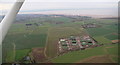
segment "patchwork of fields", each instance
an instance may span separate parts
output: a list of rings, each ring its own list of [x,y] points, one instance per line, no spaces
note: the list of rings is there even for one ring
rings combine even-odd
[[[116,40],[117,39],[118,41],[118,34],[119,36],[118,31],[118,25],[114,25],[118,22],[115,20],[105,20],[107,19],[103,20],[104,19],[100,20],[92,20],[84,21],[84,24],[93,23],[97,24],[102,26],[103,27],[93,28],[86,29],[87,33],[94,38],[97,42],[101,44],[105,44],[106,46],[100,47],[89,49],[82,51],[76,51],[68,53],[53,59],[52,61],[55,63],[69,63],[69,62],[73,63],[77,62],[80,63],[78,62],[83,63],[111,63],[118,62],[118,45],[106,45],[107,44],[113,43],[112,42],[112,40]],[[105,59],[106,56],[106,60],[103,59]],[[96,52],[97,51],[99,52]],[[105,54],[105,57],[104,56]],[[63,59],[65,60],[62,60]],[[102,60],[99,60],[100,59]]]
[[[103,27],[94,28],[90,28],[85,30],[93,37],[94,37],[94,39],[98,41],[98,42],[103,44],[106,43],[112,43],[112,40],[118,40],[119,33],[118,32],[118,24],[117,20],[116,20],[103,19],[99,20],[97,21],[99,22],[94,22],[94,23],[102,26]],[[85,23],[87,23],[86,21]]]
[[[93,19],[81,20],[83,21],[74,18],[64,17],[60,16],[62,17],[41,17],[29,19],[21,22],[15,22],[12,26],[3,42],[3,62],[11,62],[20,61],[31,52],[40,53],[40,52],[33,51],[35,50],[35,48],[39,49],[43,49],[44,47],[44,51],[42,50],[42,54],[46,56],[46,58],[50,60],[50,62],[57,63],[68,63],[81,62],[81,61],[94,56],[100,56],[101,58],[101,55],[109,55],[108,57],[112,59],[108,59],[112,62],[117,62],[117,53],[119,53],[115,50],[119,49],[116,47],[119,45],[110,45],[101,47],[93,48],[81,51],[76,51],[70,52],[60,56],[58,56],[58,51],[57,44],[59,39],[62,38],[66,38],[72,35],[75,36],[82,36],[88,34],[95,39],[98,43],[103,44],[112,43],[112,40],[118,40],[117,36],[119,35],[117,30],[117,20],[101,19]],[[102,27],[91,28],[85,29],[81,27],[81,25],[88,24],[90,23],[93,23],[97,25],[99,25]],[[26,26],[26,24],[37,24],[35,23],[40,24],[37,26],[33,25],[29,26]],[[34,55],[38,55],[39,56],[38,54],[34,54]],[[95,52],[98,51],[100,52]],[[54,58],[55,57],[57,58]]]
[[[81,51],[77,51],[71,52],[68,53],[53,59],[51,60],[55,63],[72,63],[79,62],[83,63],[80,61],[87,59],[91,57],[97,56],[108,55],[109,53],[109,55],[111,59],[109,59],[113,62],[109,62],[107,63],[118,62],[118,56],[117,58],[118,54],[118,45],[108,45],[110,46],[105,46],[101,47],[93,48]],[[96,61],[98,62],[102,61],[100,60]],[[105,63],[107,62],[103,62],[101,63]],[[108,57],[107,57],[108,59],[110,58]],[[104,58],[101,59],[104,60]],[[92,63],[89,61],[88,61],[88,62]],[[98,51],[100,52],[95,52]],[[95,64],[95,59],[94,62]],[[86,61],[85,63],[87,63]]]
[[[27,26],[26,28],[25,23],[20,23],[22,24],[13,24],[13,25],[9,31],[4,41],[3,42],[3,57],[6,57],[6,59],[3,59],[3,62],[12,62],[16,60],[16,61],[20,60],[26,56],[29,52],[25,51],[23,51],[28,49],[29,50],[33,48],[40,47],[45,47],[47,35],[47,32],[48,28],[46,27],[36,27],[35,29],[33,28],[27,29]],[[15,51],[14,53],[14,49],[13,42],[15,45]],[[22,26],[22,27],[19,26],[23,25]]]

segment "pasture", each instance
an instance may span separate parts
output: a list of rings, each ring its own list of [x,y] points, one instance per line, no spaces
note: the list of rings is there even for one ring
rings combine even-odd
[[[108,29],[102,28],[90,28],[92,29],[87,29],[88,33],[92,36],[102,36],[108,34],[113,33],[115,32]]]
[[[59,25],[54,24],[58,22],[63,22],[67,25],[66,23],[69,22],[73,21],[72,20],[72,19],[65,17],[55,17],[57,18],[51,17],[46,17],[40,18],[42,17],[38,18],[40,17],[36,18],[32,18],[24,21],[16,22],[11,26],[10,30],[9,30],[7,35],[3,42],[3,58],[4,56],[3,62],[9,62],[18,61],[22,59],[25,55],[29,53],[28,50],[34,48],[38,47],[43,48],[45,47],[47,39],[48,39],[48,31],[49,33],[48,29],[51,27],[59,26],[60,24]],[[36,23],[41,24],[43,25],[37,26],[33,25],[28,27],[24,24],[30,24],[28,23],[32,24]],[[73,29],[69,31],[69,34],[72,30],[74,31]],[[15,50],[13,45],[13,44],[15,44]],[[51,50],[49,51],[48,49],[47,52],[51,52]],[[49,34],[50,38],[55,35],[50,36]],[[53,39],[53,40],[56,39],[55,40],[58,39],[59,38]],[[54,29],[50,30],[53,31],[54,31]],[[65,25],[63,24],[61,24],[61,25]],[[59,35],[59,34],[60,33],[56,34]],[[63,36],[66,34],[62,33],[64,34]],[[14,54],[15,52],[16,56]],[[70,29],[69,27],[68,29]],[[67,30],[66,28],[65,30]],[[62,32],[64,32],[63,30]],[[72,34],[74,34],[73,32]],[[22,55],[19,55],[20,54]]]
[[[112,19],[94,19],[96,20],[92,19],[94,20],[86,21],[85,20],[84,24],[90,23],[94,23],[100,25],[101,25],[101,27],[91,28],[85,30],[94,38],[94,39],[100,43],[104,44],[108,43],[112,43],[111,40],[117,40],[118,38],[118,34],[119,36],[118,31],[118,23],[116,19],[110,20]],[[95,21],[96,21],[96,22],[95,23]]]
[[[17,60],[15,61],[22,60],[20,59],[24,57],[24,54],[28,54],[28,52],[24,52],[25,50],[23,49],[31,49],[37,47],[44,47],[46,43],[47,33],[48,28],[46,27],[39,27],[30,29],[26,29],[28,28],[24,25],[26,24],[24,23],[15,24],[17,23],[13,24],[8,33],[6,37],[3,42],[3,50],[2,48],[3,52],[3,58],[4,56],[3,62],[11,62]],[[16,47],[15,48],[16,52],[19,53],[19,49],[22,56],[19,57],[21,58],[17,57],[20,55],[18,53],[16,57],[14,57],[13,50],[14,52],[13,47],[13,43],[14,43]]]
[[[113,48],[106,48],[105,46],[101,47],[93,48],[81,51],[75,51],[67,53],[63,55],[59,56],[56,58],[55,58],[54,57],[58,55],[58,50],[57,45],[58,41],[60,38],[64,38],[68,37],[72,35],[77,36],[82,36],[88,34],[91,36],[100,43],[104,44],[109,43],[111,43],[111,40],[116,39],[116,36],[110,35],[114,33],[118,34],[117,33],[117,29],[116,20],[102,19],[90,19],[81,21],[79,20],[74,19],[67,17],[38,17],[36,18],[32,18],[28,20],[20,22],[15,22],[11,27],[6,37],[3,42],[3,62],[10,62],[19,61],[29,53],[32,52],[31,49],[36,48],[45,48],[45,51],[41,51],[44,53],[41,53],[47,57],[47,59],[48,59],[54,58],[52,61],[51,59],[51,62],[58,63],[70,63],[78,62],[80,61],[94,56],[105,55],[109,54],[112,57],[113,61],[117,61],[116,59],[117,53],[118,52],[114,51],[116,47],[117,46],[113,45],[109,46]],[[89,24],[87,23],[94,23],[102,26],[98,28],[93,28],[85,29],[81,28],[81,25],[85,24]],[[24,24],[35,24],[33,23],[42,24],[38,26],[33,25],[28,27]],[[100,52],[95,52],[98,51]],[[107,53],[106,51],[107,49]]]
[[[55,57],[52,61],[55,63],[71,63],[69,62],[73,63],[77,62],[93,57],[95,57],[99,59],[102,58],[100,59],[105,60],[101,57],[98,56],[107,55],[111,55],[109,56],[111,57],[107,56],[103,57],[105,58],[106,57],[106,60],[111,60],[109,61],[103,61],[106,62],[111,62],[109,63],[114,62],[118,62],[117,58],[118,59],[117,55],[118,57],[118,50],[117,52],[118,46],[119,45],[108,45],[110,46],[106,46],[94,48],[81,51],[76,51],[67,53],[57,57],[56,59]],[[86,29],[86,30],[88,33],[90,35],[97,41],[99,42],[97,43],[103,44],[112,43],[111,41],[112,39],[116,39],[117,37],[116,38],[117,34],[116,36],[110,34],[116,33],[118,32],[117,29],[118,31],[118,26],[115,24],[117,24],[117,20],[101,19],[90,19],[92,20],[87,20],[83,21],[84,23],[82,24],[94,23],[102,26],[103,27],[93,28]],[[91,62],[96,60],[90,60],[87,62]],[[104,62],[99,60],[97,61],[95,62]],[[100,52],[95,52],[98,51]],[[110,59],[108,58],[112,58]],[[99,57],[96,57],[97,56]]]
[[[96,36],[98,37],[94,37],[94,38],[98,43],[103,44],[107,44],[112,43],[112,41],[102,36]]]
[[[77,36],[86,34],[84,31],[78,28],[70,27],[52,27],[54,28],[49,28],[48,33],[47,44],[46,49],[46,53],[48,57],[53,57],[57,55],[57,49],[58,51],[57,46],[58,40],[61,38],[65,38],[70,36],[73,35]]]
[[[17,61],[22,59],[26,56],[27,56],[30,51],[31,53],[31,49],[25,49],[21,50],[16,50],[15,59]]]
[[[115,62],[119,62],[118,61],[117,59],[116,61],[117,57],[112,57],[114,54],[114,56],[118,56],[118,51],[116,50],[118,47],[118,45],[110,45],[108,46],[98,47],[84,50],[82,51],[75,51],[67,53],[57,57],[57,58],[52,59],[51,61],[55,63],[74,63],[79,62],[86,59],[93,57],[97,56],[95,57],[105,55],[110,55],[110,59],[111,58],[113,59],[110,61]],[[102,60],[98,60],[97,62],[100,62],[105,58],[102,58]],[[108,56],[107,59],[109,59],[110,60]],[[91,61],[90,59],[89,63]],[[95,52],[98,51],[100,52]],[[110,63],[112,62],[108,62]]]
[[[103,47],[97,47],[99,48],[85,50],[81,51],[75,51],[67,53],[56,58],[52,60],[53,62],[58,63],[73,63],[84,59],[85,58],[92,56],[100,55],[104,55],[103,49],[100,49]],[[99,51],[100,52],[95,52],[95,51]],[[63,61],[63,59],[64,59],[64,60]]]
[[[118,40],[118,34],[114,35],[115,34],[108,34],[110,35],[106,35],[105,37],[110,40]]]

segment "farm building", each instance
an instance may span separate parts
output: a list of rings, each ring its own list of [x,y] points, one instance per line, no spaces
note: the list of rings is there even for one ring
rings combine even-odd
[[[77,41],[76,40],[72,40],[72,45],[77,45]]]
[[[62,53],[68,50],[68,46],[67,42],[68,42],[66,39],[62,38],[59,40],[59,51]]]
[[[32,26],[32,24],[26,24],[26,26]]]
[[[63,51],[61,52],[68,51],[81,50],[83,50],[90,47],[97,47],[94,45],[98,45],[96,44],[97,42],[92,39],[94,38],[91,38],[91,37],[87,35],[88,36],[80,36],[82,37],[74,36],[69,36],[71,37],[64,39],[66,38],[61,38],[58,43],[59,43],[59,51]]]
[[[81,26],[84,28],[92,28],[101,27],[99,25],[93,24],[85,24]]]

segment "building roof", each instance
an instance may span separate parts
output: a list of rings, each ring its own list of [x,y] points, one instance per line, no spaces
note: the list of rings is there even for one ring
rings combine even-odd
[[[71,44],[74,45],[78,45],[76,44]]]
[[[86,41],[85,43],[82,43],[82,45],[87,45]]]
[[[65,46],[62,46],[62,48],[67,49],[69,47]]]
[[[62,46],[67,46],[67,44],[62,44]]]
[[[93,45],[93,43],[88,43],[88,45]]]
[[[76,43],[78,41],[73,40],[75,41],[72,41],[72,43]]]

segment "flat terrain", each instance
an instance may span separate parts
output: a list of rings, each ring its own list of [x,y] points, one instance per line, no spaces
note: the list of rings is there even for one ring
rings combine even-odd
[[[94,56],[83,60],[77,63],[114,63],[114,61],[113,61],[106,55],[102,56]]]
[[[105,44],[112,43],[112,41],[108,39],[103,36],[98,36],[93,38],[98,42],[102,44]]]
[[[57,54],[58,49],[57,45],[60,38],[64,38],[68,37],[72,35],[78,36],[83,34],[84,35],[85,34],[83,30],[79,29],[79,31],[77,28],[71,27],[53,27],[55,28],[50,28],[48,34],[47,45],[46,50],[47,56],[52,57],[56,56]]]
[[[35,58],[33,59],[37,62],[44,62],[45,60],[49,60],[50,62],[57,63],[66,63],[83,62],[88,62],[92,63],[96,61],[101,63],[104,62],[117,62],[118,52],[115,50],[119,49],[116,47],[118,46],[117,44],[113,45],[108,45],[108,46],[105,44],[112,43],[112,40],[118,40],[117,36],[119,36],[118,29],[118,24],[116,19],[91,19],[86,19],[85,17],[71,16],[60,16],[56,17],[52,16],[48,16],[44,15],[40,16],[37,15],[36,17],[29,17],[27,19],[27,16],[23,18],[22,17],[17,19],[16,21],[11,27],[6,37],[3,42],[3,62],[9,62],[20,61],[26,56],[30,53]],[[75,36],[81,36],[85,35],[87,34],[94,38],[98,43],[102,44],[106,45],[105,46],[87,49],[82,51],[75,51],[71,52],[58,56],[58,45],[57,45],[60,38],[66,38],[72,35]],[[86,24],[90,24],[93,23],[96,25],[97,25],[101,26],[99,27],[85,29],[80,26]],[[98,61],[96,60],[100,59],[103,61]],[[91,59],[92,58],[96,59],[95,61]],[[102,60],[104,56],[105,58],[106,59]],[[25,25],[28,24],[29,24],[29,26]],[[100,52],[95,52],[98,51]]]
[[[69,63],[79,62],[84,63],[85,61],[85,64],[88,60],[88,63],[95,63],[95,61],[99,63],[103,63],[106,62],[110,63],[114,62],[118,62],[117,58],[118,59],[119,58],[115,56],[118,56],[118,45],[108,45],[110,46],[105,46],[101,47],[93,48],[81,51],[76,51],[67,53],[58,57],[53,59],[52,61],[55,63],[67,63],[71,62]],[[106,60],[102,60],[103,59],[107,59]],[[98,51],[100,52],[95,52]],[[97,59],[102,59],[100,60]],[[96,60],[94,60],[95,58]],[[111,47],[113,48],[110,48]],[[65,60],[62,60],[63,59]]]
[[[118,26],[115,24],[117,24],[117,20],[99,19],[94,20],[94,19],[92,20],[88,20],[84,21],[84,24],[92,23],[97,24],[102,26],[103,27],[99,27],[86,29],[87,33],[94,38],[97,42],[101,44],[106,44],[104,45],[106,46],[97,48],[85,50],[83,51],[79,51],[67,53],[58,57],[53,59],[52,61],[56,63],[67,63],[71,62],[72,63],[76,62],[80,62],[80,61],[84,63],[88,62],[89,63],[95,63],[95,61],[98,63],[102,63],[106,62],[110,63],[114,62],[118,62],[118,50],[117,52],[118,48],[118,45],[107,45],[109,46],[105,45],[108,44],[112,43],[112,40],[115,40],[119,38],[117,37],[119,35],[118,32]],[[103,59],[104,56],[106,56],[104,60]],[[90,59],[92,58],[96,59],[96,60]],[[102,60],[97,60],[99,59],[100,59]],[[95,52],[98,51],[100,52]],[[114,35],[118,35],[116,36]],[[99,57],[100,56],[102,57]],[[62,60],[63,59],[65,60]]]

